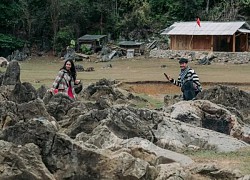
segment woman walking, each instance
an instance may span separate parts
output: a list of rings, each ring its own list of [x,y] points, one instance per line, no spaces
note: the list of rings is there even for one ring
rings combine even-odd
[[[76,70],[74,64],[72,60],[66,60],[63,67],[59,70],[58,74],[56,77],[51,89],[51,92],[55,94],[59,93],[63,93],[69,96],[70,98],[75,99],[74,84],[79,84],[80,82],[80,80],[76,80]]]

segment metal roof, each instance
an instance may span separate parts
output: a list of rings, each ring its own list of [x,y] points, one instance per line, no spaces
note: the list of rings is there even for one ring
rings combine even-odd
[[[246,33],[250,33],[250,30],[246,29],[238,29],[239,32]]]
[[[245,26],[244,29],[249,29],[250,31],[250,26],[245,22],[244,21],[238,22],[217,22],[201,21],[201,27],[198,26],[195,20],[191,22],[177,22],[172,25],[164,30],[161,34],[164,35],[232,35],[244,25]]]
[[[87,34],[83,36],[77,39],[80,40],[89,40],[87,41],[94,40],[98,40],[102,38],[108,36],[106,35],[91,35]]]
[[[141,45],[145,43],[144,42],[140,42],[130,41],[122,41],[118,43],[118,45],[122,45],[129,46]]]

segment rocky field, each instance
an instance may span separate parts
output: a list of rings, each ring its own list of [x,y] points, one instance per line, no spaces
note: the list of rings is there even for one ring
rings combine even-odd
[[[231,86],[219,85],[208,88],[198,95],[197,99],[193,101],[182,101],[179,94],[169,94],[164,97],[164,105],[158,109],[139,108],[135,105],[139,102],[147,104],[147,100],[130,92],[120,88],[115,80],[102,79],[90,84],[78,95],[78,99],[74,101],[61,94],[52,95],[46,91],[48,87],[42,86],[37,89],[33,87],[31,83],[20,81],[20,67],[18,61],[11,61],[5,72],[0,74],[0,116],[1,120],[0,139],[0,179],[67,179],[78,180],[82,179],[127,180],[138,179],[142,180],[185,179],[250,179],[250,169],[240,169],[241,165],[246,166],[250,163],[249,156],[245,153],[244,161],[240,162],[242,157],[238,156],[238,167],[226,157],[224,163],[207,158],[204,162],[193,156],[194,153],[205,152],[212,152],[216,154],[226,154],[250,151],[250,131],[249,120],[250,94],[246,91]]]

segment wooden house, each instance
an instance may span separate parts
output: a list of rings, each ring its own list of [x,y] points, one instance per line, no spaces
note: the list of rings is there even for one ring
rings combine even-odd
[[[130,50],[134,49],[133,50],[135,54],[139,54],[140,55],[144,53],[144,42],[128,41],[122,41],[117,44],[120,46],[120,47],[125,49],[128,50],[128,49]]]
[[[82,44],[83,44],[89,48],[90,48],[95,52],[96,52],[102,49],[103,46],[106,45],[108,40],[107,35],[89,35],[87,34],[83,36],[79,38],[78,39],[78,51]]]
[[[183,50],[206,51],[210,51],[233,52],[241,52],[250,51],[250,26],[245,22],[215,22],[201,21],[200,27],[196,22],[178,22],[165,29],[161,34],[164,35],[168,35],[170,38],[170,50]]]

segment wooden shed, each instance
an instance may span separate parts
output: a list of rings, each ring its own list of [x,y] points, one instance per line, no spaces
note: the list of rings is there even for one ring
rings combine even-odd
[[[196,22],[178,22],[165,29],[161,34],[164,35],[168,35],[170,38],[170,49],[175,50],[185,50],[206,51],[210,51],[233,52],[239,52],[250,51],[250,26],[245,22],[215,22],[201,21],[201,24],[200,28]]]
[[[100,50],[101,50],[102,47],[107,44],[108,38],[107,40],[107,35],[91,35],[87,34],[79,38],[78,39],[78,51],[82,44],[83,44],[90,48],[94,50],[94,52],[96,52]]]
[[[134,53],[139,54],[140,54],[140,55],[144,53],[144,42],[128,41],[122,41],[117,44],[120,46],[120,47],[128,50],[129,49],[134,49]]]

